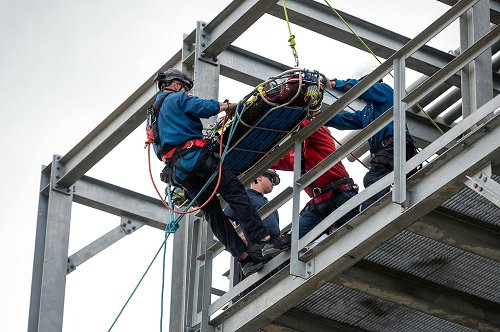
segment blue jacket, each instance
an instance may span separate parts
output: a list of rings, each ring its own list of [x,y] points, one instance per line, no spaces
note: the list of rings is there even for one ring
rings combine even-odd
[[[200,118],[207,118],[216,115],[221,111],[218,100],[203,99],[189,95],[185,92],[172,92],[164,99],[158,115],[158,129],[161,146],[166,144],[176,146],[184,143],[192,139],[196,139],[203,138],[203,126]],[[193,149],[193,153],[190,153],[179,159],[181,166],[188,171],[192,170],[196,162],[201,151]],[[181,172],[176,168],[175,170],[176,176],[182,179],[186,179],[188,175]],[[161,92],[155,97],[158,101],[166,92]]]
[[[262,220],[264,225],[272,237],[279,237],[280,233],[279,222],[279,215],[277,209],[267,217]],[[251,203],[257,211],[269,201],[262,194],[252,189],[246,189]],[[238,222],[231,207],[228,205],[224,210],[224,212],[228,218],[238,223]]]
[[[394,91],[390,86],[384,83],[377,82],[363,93],[360,98],[368,104],[362,110],[353,112],[346,112],[338,114],[328,121],[326,125],[337,129],[346,130],[362,129],[372,122],[393,106]],[[372,137],[368,141],[370,148],[379,146],[383,140],[393,136],[393,122],[391,122]],[[348,84],[354,85],[358,84],[358,80],[354,79],[345,80],[336,80],[336,84],[335,89],[345,93],[349,90],[346,86]],[[408,130],[406,135],[409,135]]]

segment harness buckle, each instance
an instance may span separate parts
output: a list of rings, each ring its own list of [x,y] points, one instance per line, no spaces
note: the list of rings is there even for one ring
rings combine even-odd
[[[320,194],[322,193],[322,192],[321,188],[317,187],[314,187],[313,190],[313,196],[315,197]]]
[[[189,145],[185,145],[183,149],[188,149],[192,148],[194,143],[193,140],[188,141],[186,144],[189,143]]]

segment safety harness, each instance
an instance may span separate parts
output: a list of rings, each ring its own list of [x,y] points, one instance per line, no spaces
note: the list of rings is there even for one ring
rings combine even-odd
[[[165,167],[160,175],[160,177],[163,182],[171,184],[172,168],[173,170],[174,165],[179,168],[182,172],[189,173],[179,164],[176,165],[176,161],[191,151],[192,148],[201,148],[206,145],[207,141],[203,138],[199,139],[193,139],[176,146],[166,144],[162,145],[161,144],[158,127],[158,115],[165,98],[175,91],[168,91],[152,104],[147,111],[147,125],[146,129],[148,140],[149,141],[156,146],[156,156],[167,165]]]
[[[309,203],[312,204],[317,204],[323,201],[331,198],[343,192],[356,191],[358,190],[358,186],[354,183],[353,179],[345,177],[347,178],[342,178],[334,182],[330,183],[325,186],[321,187],[313,187],[313,197]]]
[[[394,144],[394,136],[385,139],[377,146],[370,149],[371,157],[372,157],[371,164],[381,164],[389,166],[391,168],[393,168],[393,164],[394,162],[393,158],[381,155],[377,155],[377,153],[385,149],[392,148]],[[418,153],[413,138],[407,134],[406,138],[407,150],[407,155],[413,156]]]
[[[313,197],[308,203],[307,207],[312,205],[317,204],[325,200],[330,199],[335,196],[343,192],[353,191],[353,190],[357,191],[358,187],[351,178],[346,177],[330,183],[322,187],[318,187],[314,182],[311,185],[313,192]],[[305,167],[305,154],[304,156],[305,145],[302,141],[302,150],[301,167],[302,175],[306,173],[307,171]]]
[[[155,145],[156,154],[158,159],[162,160],[162,156],[168,151],[168,147],[164,148],[161,144],[158,127],[158,118],[159,112],[164,101],[166,97],[174,91],[167,92],[152,104],[147,110],[147,122],[146,131],[147,137],[149,142]],[[158,92],[158,94],[162,92]]]

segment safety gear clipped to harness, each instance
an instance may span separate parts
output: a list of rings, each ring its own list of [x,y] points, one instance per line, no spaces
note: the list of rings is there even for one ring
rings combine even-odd
[[[145,143],[146,145],[150,144],[154,144],[156,153],[158,159],[162,160],[162,156],[167,152],[161,145],[159,134],[158,125],[157,121],[160,109],[162,104],[165,99],[171,92],[163,92],[164,94],[150,106],[147,110],[147,115],[146,132],[147,140]]]

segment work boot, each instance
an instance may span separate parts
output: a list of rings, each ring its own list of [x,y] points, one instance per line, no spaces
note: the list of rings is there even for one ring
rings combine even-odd
[[[262,251],[262,256],[265,258],[271,258],[277,256],[281,252],[290,248],[291,244],[291,236],[287,234],[283,234],[279,238],[275,238],[271,237],[268,241],[260,241],[263,246]]]
[[[257,244],[247,248],[246,252],[248,256],[243,260],[239,260],[241,266],[242,274],[246,277],[260,270],[267,261],[262,255],[261,246]]]

